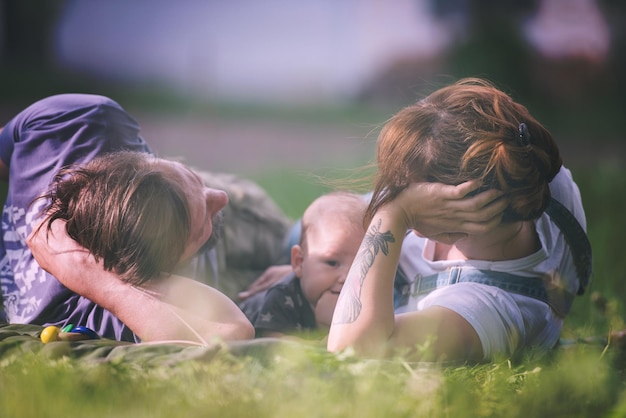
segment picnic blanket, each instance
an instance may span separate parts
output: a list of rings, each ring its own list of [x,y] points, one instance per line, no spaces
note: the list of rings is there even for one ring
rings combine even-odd
[[[219,341],[210,346],[203,346],[173,342],[143,343],[138,344],[105,339],[97,339],[77,341],[56,341],[45,344],[40,340],[40,334],[44,328],[38,325],[18,324],[0,325],[0,359],[21,355],[26,352],[38,353],[53,359],[65,357],[87,361],[102,362],[131,362],[149,366],[166,366],[188,361],[210,361],[220,355],[251,356],[262,361],[268,358],[275,350],[286,345],[301,345],[304,349],[305,343],[271,338],[266,338],[237,342],[224,343]],[[315,346],[306,344],[310,348]]]

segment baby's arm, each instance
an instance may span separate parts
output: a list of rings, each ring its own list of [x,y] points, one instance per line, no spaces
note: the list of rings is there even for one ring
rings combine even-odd
[[[143,341],[180,340],[208,343],[216,337],[226,340],[252,339],[255,331],[245,316],[231,300],[216,290],[193,280],[173,275],[164,275],[154,279],[140,287],[133,286],[120,280],[116,274],[104,270],[101,262],[97,263],[92,255],[74,241],[66,234],[64,221],[58,220],[53,222],[52,228],[47,237],[45,225],[39,231],[36,227],[27,242],[35,258],[42,268],[55,276],[63,285],[108,310],[136,333]]]
[[[337,305],[338,295],[330,291],[325,291],[321,296],[317,302],[314,308],[314,313],[317,325],[320,330],[327,333],[329,329],[332,322],[332,319],[336,305]]]

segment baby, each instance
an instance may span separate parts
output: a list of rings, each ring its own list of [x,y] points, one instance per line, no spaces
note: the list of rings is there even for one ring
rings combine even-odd
[[[254,296],[262,299],[260,309],[251,309],[255,302],[252,298],[245,301],[241,306],[255,327],[257,337],[280,337],[288,335],[315,336],[327,333],[330,325],[337,300],[349,269],[365,234],[363,219],[368,202],[361,195],[345,192],[331,192],[316,199],[306,210],[302,218],[300,242],[291,248],[291,259],[292,273],[268,289],[266,293]]]

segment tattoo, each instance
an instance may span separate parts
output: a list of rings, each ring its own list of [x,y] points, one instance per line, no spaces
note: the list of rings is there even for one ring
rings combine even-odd
[[[333,323],[340,324],[351,323],[355,321],[360,314],[362,305],[360,300],[362,288],[365,278],[375,259],[380,251],[386,256],[390,253],[388,243],[392,243],[396,241],[390,230],[381,234],[380,230],[381,220],[379,219],[378,224],[371,226],[365,235],[363,242],[354,262],[355,267],[359,262],[360,266],[358,271],[359,277],[356,277],[352,271],[346,280],[344,287],[348,287],[340,295],[337,305],[338,308],[333,319]]]

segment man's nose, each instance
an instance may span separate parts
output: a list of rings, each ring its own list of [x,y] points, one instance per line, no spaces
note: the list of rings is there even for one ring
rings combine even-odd
[[[228,196],[226,192],[222,190],[209,188],[205,188],[205,196],[208,208],[211,213],[216,213],[225,207],[228,203]]]

